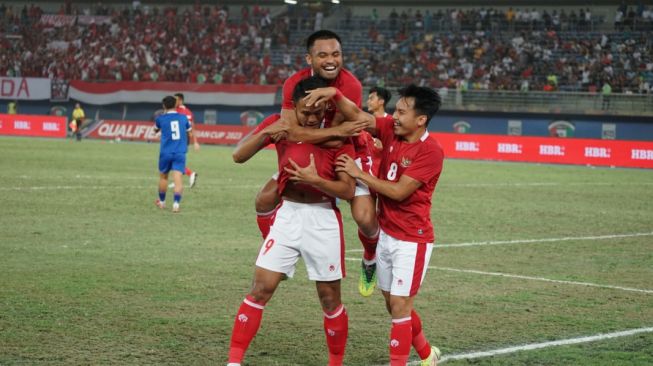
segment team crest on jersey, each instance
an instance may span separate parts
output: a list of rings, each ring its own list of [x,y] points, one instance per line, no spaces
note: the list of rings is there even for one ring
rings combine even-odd
[[[411,160],[405,157],[402,157],[401,162],[401,166],[405,168],[407,168],[412,162]]]
[[[331,272],[335,271],[335,267],[332,263],[329,267],[329,271]]]

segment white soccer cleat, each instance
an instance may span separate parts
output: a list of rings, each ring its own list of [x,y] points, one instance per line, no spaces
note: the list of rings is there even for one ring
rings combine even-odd
[[[189,181],[190,183],[190,188],[193,188],[196,183],[197,178],[198,174],[196,172],[192,172],[194,173],[191,173]]]
[[[441,351],[436,347],[432,345],[430,356],[425,359],[420,361],[420,366],[437,366],[437,361],[440,360],[441,355]]]
[[[165,202],[160,201],[160,199],[157,199],[155,202],[155,204],[158,208],[163,209],[165,209]]]
[[[180,207],[179,203],[175,203],[177,202],[173,203],[172,212],[175,213],[179,213],[180,211]]]

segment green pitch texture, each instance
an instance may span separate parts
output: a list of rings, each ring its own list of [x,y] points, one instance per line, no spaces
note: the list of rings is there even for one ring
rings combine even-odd
[[[0,137],[0,219],[0,365],[225,365],[233,317],[251,283],[254,262],[261,239],[255,221],[253,201],[257,191],[276,169],[276,152],[264,151],[243,166],[232,163],[230,147],[203,146],[200,152],[189,151],[188,165],[200,173],[196,188],[185,190],[180,215],[156,209],[158,144],[34,139]],[[427,338],[447,356],[653,326],[653,293],[456,271],[469,270],[641,289],[653,291],[653,171],[586,167],[446,160],[431,212],[439,244],[576,237],[572,240],[459,247],[435,247],[430,269],[416,301]],[[266,309],[261,329],[249,348],[244,365],[326,365],[327,357],[321,313],[314,284],[308,281],[301,260],[295,278],[283,283]],[[653,365],[653,332],[626,337],[469,360],[448,361],[446,365]],[[388,363],[387,345],[390,323],[380,292],[363,299],[357,292],[358,261],[347,261],[349,275],[343,282],[343,299],[351,320],[345,365],[380,365]],[[361,249],[347,203],[341,203],[347,242],[347,258],[359,259]],[[585,237],[649,232],[644,236],[581,240]]]

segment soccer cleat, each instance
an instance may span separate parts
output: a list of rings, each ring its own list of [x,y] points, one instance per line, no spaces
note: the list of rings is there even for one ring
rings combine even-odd
[[[372,295],[376,286],[376,263],[368,265],[361,261],[361,271],[359,279],[359,292],[362,296],[367,297]]]
[[[163,209],[165,209],[165,202],[160,201],[160,199],[157,199],[155,202],[155,204],[158,208]]]
[[[179,203],[175,202],[174,204],[173,202],[172,212],[175,213],[179,213],[180,211],[180,207]]]
[[[194,173],[191,173],[189,181],[190,183],[190,188],[193,188],[196,183],[198,175],[196,172],[192,172]]]
[[[441,352],[437,347],[433,346],[432,345],[430,356],[420,362],[420,366],[435,366],[437,365],[437,361],[440,360]]]

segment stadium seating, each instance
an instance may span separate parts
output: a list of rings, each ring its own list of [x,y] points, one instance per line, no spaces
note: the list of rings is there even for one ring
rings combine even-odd
[[[429,9],[406,13],[404,8],[385,17],[353,15],[344,8],[327,9],[323,26],[338,31],[344,40],[345,64],[364,84],[394,86],[414,82],[439,88],[445,87],[467,90],[526,90],[595,91],[608,80],[615,93],[650,93],[653,87],[653,46],[652,42],[653,11],[632,8],[620,9],[625,15],[614,29],[627,31],[598,31],[606,27],[606,17],[589,14],[589,8],[572,11],[511,9],[511,17],[503,9]],[[197,83],[227,83],[278,84],[304,65],[304,38],[316,28],[312,19],[316,9],[296,8],[274,12],[258,7],[234,7],[204,6],[197,4],[186,8],[112,8],[98,5],[93,11],[62,7],[57,14],[45,14],[38,6],[0,7],[0,29],[6,33],[0,40],[0,46],[5,51],[0,61],[0,75],[90,80],[106,80],[179,81]]]

